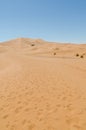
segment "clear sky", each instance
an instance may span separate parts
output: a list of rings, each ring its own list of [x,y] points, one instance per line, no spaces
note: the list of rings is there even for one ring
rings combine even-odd
[[[46,39],[44,40],[51,41],[70,42],[82,42],[86,43],[86,0],[0,0],[0,41],[3,41],[20,37],[39,38]]]

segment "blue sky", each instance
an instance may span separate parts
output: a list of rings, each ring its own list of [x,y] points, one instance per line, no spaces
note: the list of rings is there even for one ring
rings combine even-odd
[[[0,0],[0,41],[4,41],[20,37],[39,38],[40,38],[44,39],[48,41],[52,41],[69,42],[86,43],[86,0]]]

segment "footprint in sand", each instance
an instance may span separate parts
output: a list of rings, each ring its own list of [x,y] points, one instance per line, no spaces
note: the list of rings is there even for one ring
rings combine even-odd
[[[9,124],[9,121],[6,126],[7,129],[10,125]]]
[[[29,108],[25,108],[25,110],[23,111],[27,112],[31,109]]]
[[[22,122],[22,125],[24,125],[28,122],[27,121],[25,118]]]
[[[36,126],[36,125],[32,123],[32,125],[31,123],[28,127],[28,130],[34,130]]]
[[[21,104],[23,102],[19,101],[18,100],[17,104]]]
[[[61,104],[57,104],[56,107],[57,108],[61,107]]]
[[[70,130],[82,130],[82,128],[78,125],[77,124],[72,126],[71,125]]]
[[[0,111],[3,111],[5,109],[2,107],[1,106]]]
[[[8,115],[4,115],[3,118],[4,119],[8,118],[9,115],[7,114]]]
[[[39,117],[43,112],[43,109],[39,109],[38,112]]]
[[[58,108],[55,108],[53,112],[56,113],[58,110]]]
[[[12,125],[10,129],[11,130],[16,130],[15,125]]]
[[[16,107],[15,112],[16,114],[20,112],[22,108],[22,106],[21,106],[17,108]]]
[[[65,95],[63,98],[62,96],[62,100],[66,100],[67,98]]]

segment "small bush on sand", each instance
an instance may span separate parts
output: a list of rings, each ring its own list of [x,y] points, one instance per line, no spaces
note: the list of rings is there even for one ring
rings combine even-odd
[[[79,54],[77,52],[76,57],[79,57]]]
[[[54,52],[54,55],[56,55],[56,52]]]
[[[31,46],[35,46],[35,44],[31,44]]]
[[[81,54],[80,58],[84,58],[83,54],[82,56]]]

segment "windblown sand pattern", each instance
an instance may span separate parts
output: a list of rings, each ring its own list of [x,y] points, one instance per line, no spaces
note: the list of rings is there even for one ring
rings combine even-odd
[[[10,41],[0,44],[0,130],[86,130],[86,44],[81,45],[71,44],[49,43],[39,39],[35,40],[31,39],[20,38],[15,40]],[[78,57],[76,56],[77,52],[79,55]],[[83,58],[79,57],[83,54]]]

